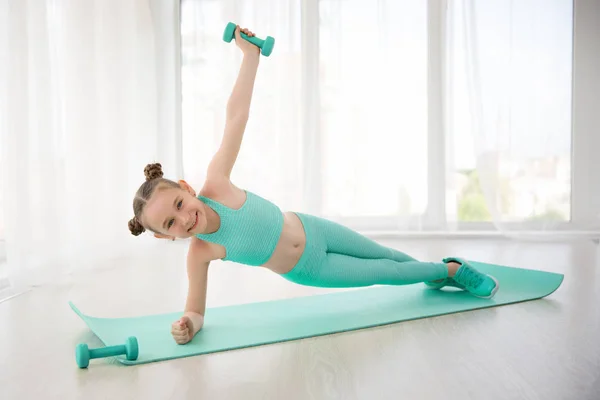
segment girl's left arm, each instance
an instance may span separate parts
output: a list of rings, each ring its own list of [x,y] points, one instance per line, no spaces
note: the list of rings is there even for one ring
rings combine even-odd
[[[227,104],[225,129],[223,138],[220,146],[213,158],[208,167],[207,176],[207,180],[221,180],[225,178],[229,180],[233,167],[237,159],[250,112],[250,108],[256,75],[259,63],[260,53],[258,47],[240,37],[238,27],[235,32],[237,45],[244,53],[243,59],[237,79],[230,97]],[[249,36],[253,35],[250,31],[244,30]]]

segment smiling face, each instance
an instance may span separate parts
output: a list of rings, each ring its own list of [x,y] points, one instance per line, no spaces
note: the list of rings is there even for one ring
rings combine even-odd
[[[157,188],[145,205],[141,218],[142,223],[161,237],[165,237],[188,238],[205,231],[207,223],[206,215],[205,211],[206,207],[195,195],[194,191],[187,184],[180,182],[180,188],[173,187]]]

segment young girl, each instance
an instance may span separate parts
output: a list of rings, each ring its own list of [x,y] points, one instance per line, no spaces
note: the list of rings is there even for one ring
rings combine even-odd
[[[134,218],[128,222],[132,234],[138,235],[147,230],[152,231],[156,237],[173,240],[177,238],[191,238],[187,261],[189,284],[188,295],[183,316],[172,324],[171,332],[176,343],[183,344],[188,343],[203,326],[206,302],[207,274],[210,261],[218,259],[267,268],[293,282],[304,285],[334,288],[362,287],[373,285],[403,285],[424,282],[429,287],[438,289],[450,285],[466,290],[478,297],[491,298],[499,288],[496,279],[479,272],[462,259],[447,258],[437,263],[419,261],[402,252],[381,245],[345,227],[331,221],[298,212],[283,212],[273,203],[251,192],[236,187],[230,180],[230,175],[239,152],[248,117],[255,78],[260,59],[259,48],[240,37],[240,30],[251,37],[255,34],[238,26],[235,32],[236,44],[244,54],[238,77],[227,105],[225,130],[221,145],[208,166],[205,183],[198,193],[183,180],[175,181],[164,179],[160,163],[148,164],[145,169],[146,180],[137,191],[133,204]]]

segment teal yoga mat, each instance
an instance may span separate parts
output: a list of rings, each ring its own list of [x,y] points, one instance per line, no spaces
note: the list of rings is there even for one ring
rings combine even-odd
[[[206,311],[204,328],[186,345],[177,345],[170,335],[170,324],[181,316],[181,312],[126,318],[98,318],[85,315],[71,301],[69,305],[106,346],[123,344],[128,336],[137,336],[139,347],[139,358],[134,361],[128,361],[122,356],[116,357],[121,363],[129,365],[152,362],[293,340],[389,324],[404,321],[503,305],[542,298],[552,293],[561,285],[564,275],[555,273],[510,267],[470,261],[480,271],[492,274],[498,279],[501,287],[493,299],[479,299],[466,292],[453,289],[440,291],[427,289],[424,284],[401,286],[379,286],[303,297],[210,308]]]

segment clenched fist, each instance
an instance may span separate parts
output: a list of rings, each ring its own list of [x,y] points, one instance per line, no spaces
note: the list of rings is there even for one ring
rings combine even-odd
[[[244,54],[251,54],[260,55],[260,48],[249,41],[245,40],[241,37],[240,33],[244,33],[249,37],[253,37],[256,35],[246,28],[241,28],[238,24],[234,33],[235,35],[235,42],[237,46],[241,49]]]
[[[195,335],[200,329],[203,323],[203,316],[198,314],[186,314],[176,321],[172,323],[171,329],[171,333],[175,341],[179,344],[183,344],[187,343],[192,340]]]

